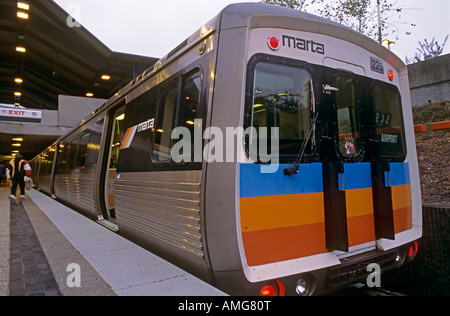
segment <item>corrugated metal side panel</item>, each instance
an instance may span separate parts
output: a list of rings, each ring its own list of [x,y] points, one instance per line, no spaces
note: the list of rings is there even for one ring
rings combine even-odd
[[[156,240],[176,248],[176,249],[200,259],[204,259],[204,255],[201,236],[200,209],[201,171],[182,171],[178,172],[122,173],[115,183],[115,196],[116,214],[119,228],[123,225],[141,234],[148,240]]]
[[[55,175],[54,186],[56,197],[61,199],[69,203],[77,206],[85,211],[96,215],[95,196],[95,174],[64,174],[64,175]]]

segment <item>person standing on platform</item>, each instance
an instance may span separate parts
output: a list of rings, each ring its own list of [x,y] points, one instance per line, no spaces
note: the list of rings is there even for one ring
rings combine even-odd
[[[4,177],[5,177],[5,168],[3,164],[1,162],[0,164],[0,186],[2,185]]]
[[[17,186],[19,185],[20,189],[20,195],[21,199],[25,199],[25,177],[31,176],[31,168],[27,161],[23,160],[21,154],[17,153],[14,159],[11,160],[7,168],[7,178],[11,180],[12,184],[11,189],[11,194],[9,197],[10,200],[14,200],[16,195]]]

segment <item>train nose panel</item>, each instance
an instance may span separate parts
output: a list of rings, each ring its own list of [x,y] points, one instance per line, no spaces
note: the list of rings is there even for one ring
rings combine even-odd
[[[282,173],[285,166],[281,166],[275,174],[264,174],[259,172],[261,166],[254,164],[240,164],[240,213],[242,237],[247,263],[252,266],[277,262],[310,256],[336,250],[351,251],[351,247],[376,241],[378,237],[376,231],[376,205],[374,201],[378,196],[374,194],[371,162],[363,163],[345,163],[339,168],[334,168],[334,175],[330,181],[322,175],[330,169],[320,163],[301,164],[299,175],[287,176]],[[389,185],[390,200],[383,202],[392,208],[391,218],[387,221],[388,231],[395,234],[412,228],[412,213],[408,163],[390,163],[390,180],[382,186]],[[339,192],[338,199],[335,194],[329,195],[326,181],[333,182],[332,190]],[[386,225],[383,220],[378,225]],[[334,228],[333,235],[328,233]],[[329,213],[332,217],[327,216],[327,207]],[[337,217],[340,222],[333,219]],[[338,249],[335,245],[343,247]]]
[[[260,174],[260,165],[252,164],[240,164],[240,211],[242,238],[248,266],[254,266],[309,256],[327,252],[325,240],[325,225],[322,174],[321,164],[315,163],[301,166],[300,173],[295,176],[285,176],[282,171],[287,166],[280,166],[277,173],[269,174]]]

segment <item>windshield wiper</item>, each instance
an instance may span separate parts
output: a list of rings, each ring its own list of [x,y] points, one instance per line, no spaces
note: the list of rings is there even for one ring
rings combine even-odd
[[[301,162],[305,152],[306,148],[307,145],[310,140],[312,132],[316,129],[315,128],[316,123],[319,113],[317,112],[318,113],[314,113],[314,117],[310,126],[310,128],[306,139],[303,143],[292,168],[285,168],[284,171],[284,175],[291,175],[298,174],[299,172],[300,166],[300,162]]]

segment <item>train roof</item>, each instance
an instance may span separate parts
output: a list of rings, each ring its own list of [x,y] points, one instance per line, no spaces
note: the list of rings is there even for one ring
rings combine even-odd
[[[386,48],[367,36],[352,29],[322,17],[297,10],[279,6],[261,3],[237,3],[228,5],[222,11],[165,56],[127,85],[122,88],[103,105],[90,115],[72,130],[60,138],[64,138],[69,135],[81,125],[93,117],[98,113],[113,105],[141,83],[146,78],[152,76],[186,51],[214,32],[237,28],[278,28],[289,29],[321,34],[344,40],[362,47],[386,61],[396,68],[400,74],[407,74],[407,67],[399,57]]]
[[[164,67],[164,65],[174,59],[200,40],[208,36],[215,31],[220,31],[229,29],[245,27],[250,28],[278,28],[299,30],[326,35],[353,43],[364,48],[388,62],[401,73],[406,71],[406,66],[399,57],[373,39],[365,35],[343,25],[321,17],[301,11],[275,5],[260,3],[237,3],[228,5],[215,17],[157,62],[149,69],[139,76],[123,89],[123,92],[143,79]]]
[[[301,30],[307,32],[317,33],[338,38],[353,43],[366,49],[388,62],[401,73],[406,71],[406,66],[401,59],[389,50],[374,40],[365,35],[343,25],[321,17],[301,11],[275,5],[260,3],[238,3],[227,5],[218,15],[208,22],[165,56],[163,57],[150,68],[136,78],[121,90],[106,103],[109,104],[114,103],[115,99],[120,98],[139,82],[163,68],[167,64],[207,36],[216,31],[245,27],[250,28],[279,28]]]
[[[243,27],[256,28],[279,28],[301,30],[307,32],[317,33],[334,37],[353,43],[364,48],[390,63],[394,67],[401,72],[406,66],[402,60],[396,55],[373,39],[357,31],[343,25],[321,17],[301,11],[275,5],[259,3],[238,3],[227,6],[220,14],[221,18],[220,30]]]

